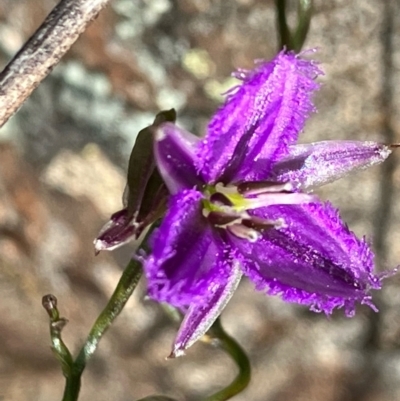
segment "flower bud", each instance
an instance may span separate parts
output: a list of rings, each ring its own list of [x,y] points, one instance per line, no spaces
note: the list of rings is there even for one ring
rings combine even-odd
[[[94,242],[96,254],[102,250],[113,250],[125,244],[131,240],[137,239],[146,227],[150,225],[164,214],[166,209],[166,202],[168,195],[168,191],[156,167],[153,152],[153,130],[165,122],[175,122],[176,118],[176,111],[172,109],[157,114],[153,124],[143,129],[138,133],[135,144],[131,153],[128,166],[127,183],[123,197],[124,208],[112,215],[108,223],[104,225]]]

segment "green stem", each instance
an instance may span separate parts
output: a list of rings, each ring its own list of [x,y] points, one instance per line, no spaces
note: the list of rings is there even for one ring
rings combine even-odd
[[[286,0],[275,0],[275,4],[277,16],[277,20],[280,44],[279,42],[280,49],[286,48],[288,50],[293,50],[297,53],[301,51],[307,36],[310,26],[313,9],[313,0],[298,0],[297,19],[297,26],[293,33],[288,25],[286,15]]]
[[[66,383],[63,397],[63,401],[74,401],[78,400],[81,384],[81,376],[86,366],[87,362],[96,350],[99,343],[102,337],[118,315],[119,315],[128,300],[137,286],[142,274],[142,269],[141,262],[135,259],[131,259],[124,271],[108,303],[95,322],[86,340],[75,361],[70,361],[67,374],[63,373],[66,377]],[[157,225],[153,225],[147,233],[141,245],[140,249],[147,249],[147,241],[152,231]]]
[[[61,400],[66,401],[74,401],[78,399],[80,390],[81,383],[80,376],[82,375],[75,375],[71,374],[70,376],[66,378],[66,383],[64,391],[63,399]]]
[[[222,390],[206,398],[204,401],[224,401],[229,399],[243,391],[249,384],[251,377],[251,369],[249,360],[245,352],[237,342],[225,332],[218,318],[209,331],[213,338],[217,339],[221,347],[236,363],[239,369],[239,373],[232,383]]]
[[[102,336],[122,310],[128,300],[136,287],[141,277],[142,273],[141,263],[133,259],[132,259],[127,266],[109,302],[96,321],[88,336],[87,340],[80,352],[75,362],[76,370],[83,370],[87,361],[92,355],[96,349],[99,342]]]
[[[52,350],[54,354],[61,364],[62,370],[65,377],[67,377],[70,373],[70,368],[73,362],[73,359],[67,347],[63,341],[61,335],[61,331],[68,321],[64,318],[61,318],[57,307],[57,299],[53,294],[49,294],[42,297],[42,304],[49,316],[50,320],[50,334],[52,345]]]
[[[277,20],[279,36],[280,44],[279,43],[280,49],[285,48],[292,51],[292,40],[290,31],[287,23],[286,14],[286,0],[275,0],[275,6],[277,14]]]
[[[313,0],[298,0],[298,24],[295,33],[293,37],[293,50],[298,53],[302,48],[306,39],[309,29],[311,21],[313,10]]]
[[[136,287],[142,274],[141,262],[132,259],[126,267],[116,288],[112,296],[107,305],[97,319],[90,332],[85,343],[71,367],[71,374],[67,377],[63,401],[76,401],[79,395],[81,379],[82,374],[87,362],[97,348],[99,342],[106,331],[120,313]]]

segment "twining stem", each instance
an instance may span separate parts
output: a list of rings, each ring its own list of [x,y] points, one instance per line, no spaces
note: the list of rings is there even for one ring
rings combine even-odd
[[[286,0],[275,0],[275,5],[276,9],[278,30],[280,43],[279,42],[280,49],[286,48],[288,50],[293,50],[297,53],[301,51],[307,36],[309,30],[313,9],[313,0],[298,0],[297,17],[297,27],[292,31],[288,25],[286,11],[287,13],[287,5]]]
[[[139,282],[142,272],[141,263],[136,260],[132,259],[125,269],[115,290],[107,305],[97,319],[90,332],[84,345],[70,368],[70,373],[66,378],[66,384],[63,399],[63,401],[76,401],[79,395],[81,380],[81,376],[88,360],[93,354],[97,348],[99,342],[104,334],[122,310]]]
[[[57,308],[57,299],[53,294],[49,294],[42,297],[42,304],[48,314],[50,318],[50,333],[52,344],[52,350],[56,357],[60,361],[63,373],[67,377],[70,373],[70,368],[73,362],[73,359],[67,347],[63,341],[61,337],[61,331],[68,321],[64,318],[60,318],[59,312]]]
[[[204,401],[224,401],[229,399],[243,391],[249,384],[251,377],[251,369],[249,360],[246,354],[239,344],[230,336],[224,331],[219,319],[217,319],[208,333],[214,339],[218,341],[218,345],[234,360],[239,369],[239,372],[233,382],[225,388],[206,398]]]
[[[74,361],[68,349],[61,338],[61,331],[67,322],[67,320],[59,317],[59,313],[57,307],[57,299],[52,295],[46,295],[43,299],[42,303],[50,318],[50,331],[52,342],[52,348],[58,360],[60,360],[64,376],[66,377],[66,384],[62,401],[74,401],[78,400],[81,383],[81,376],[86,366],[86,363],[96,350],[100,340],[115,319],[120,313],[128,300],[137,286],[142,274],[142,266],[139,260],[132,258],[126,267],[108,303],[95,322],[83,346],[75,360]],[[147,250],[147,241],[152,231],[156,227],[156,223],[148,231],[139,249]]]

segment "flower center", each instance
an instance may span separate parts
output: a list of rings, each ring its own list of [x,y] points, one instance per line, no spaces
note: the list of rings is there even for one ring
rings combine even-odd
[[[315,198],[311,195],[300,193],[294,193],[292,185],[288,183],[260,182],[243,182],[236,186],[232,185],[225,186],[219,182],[214,186],[207,186],[204,191],[203,208],[202,213],[213,226],[227,230],[239,238],[246,239],[252,242],[257,241],[265,230],[283,227],[284,223],[283,219],[273,220],[264,219],[259,217],[250,215],[248,211],[273,205],[296,204],[312,202]]]

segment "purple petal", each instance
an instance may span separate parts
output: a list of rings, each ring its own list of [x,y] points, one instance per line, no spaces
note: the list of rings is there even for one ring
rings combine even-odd
[[[139,234],[140,224],[134,222],[132,217],[129,214],[126,208],[115,213],[111,216],[110,221],[105,224],[101,230],[98,236],[94,241],[95,251],[97,253],[103,250],[111,251],[127,243],[133,239]]]
[[[353,171],[361,170],[382,162],[390,155],[391,151],[390,147],[385,145],[373,142],[347,141],[324,141],[315,143],[295,145],[289,148],[289,154],[273,166],[273,168],[270,178],[282,182],[290,182],[299,189],[304,190],[309,190],[336,180],[344,176]]]
[[[268,294],[280,294],[284,300],[308,305],[315,311],[323,311],[328,314],[335,308],[344,307],[348,316],[353,315],[356,301],[372,306],[369,289],[380,289],[380,280],[373,272],[373,254],[365,240],[357,238],[340,219],[337,211],[328,204],[313,204],[298,206],[275,206],[263,209],[262,218],[273,219],[282,218],[286,224],[281,228],[268,230],[258,242],[251,244],[233,239],[248,259],[245,272],[256,284],[257,288],[262,290],[268,288]]]
[[[197,303],[191,305],[186,314],[175,339],[171,357],[178,357],[184,354],[185,351],[205,334],[218,317],[229,301],[239,285],[242,274],[239,263],[240,262],[232,260],[231,270],[226,282],[212,285],[205,301],[199,304]]]
[[[262,168],[263,178],[267,174],[271,164],[287,153],[287,145],[295,142],[304,125],[306,118],[314,108],[311,99],[311,94],[319,87],[313,79],[321,73],[313,62],[304,60],[293,53],[280,52],[271,62],[258,64],[253,71],[236,73],[236,76],[243,81],[242,85],[229,92],[225,104],[219,109],[210,122],[207,135],[200,143],[197,150],[198,160],[197,164],[207,182],[214,183],[218,181],[229,182],[241,180],[252,171],[250,178],[257,180],[261,178],[253,168]]]
[[[181,308],[189,307],[192,303],[200,303],[204,301],[211,285],[217,285],[225,282],[229,276],[230,265],[229,260],[225,257],[224,248],[221,240],[203,216],[201,202],[202,194],[194,190],[185,190],[171,197],[168,211],[159,228],[152,238],[151,244],[152,252],[144,263],[144,268],[148,281],[148,290],[151,297],[160,302],[166,302],[176,307]]]
[[[194,163],[195,156],[194,152],[195,146],[199,139],[193,135],[183,130],[171,123],[164,123],[156,130],[154,140],[154,153],[159,171],[171,193],[177,193],[180,189],[192,188],[203,183],[199,179]]]

